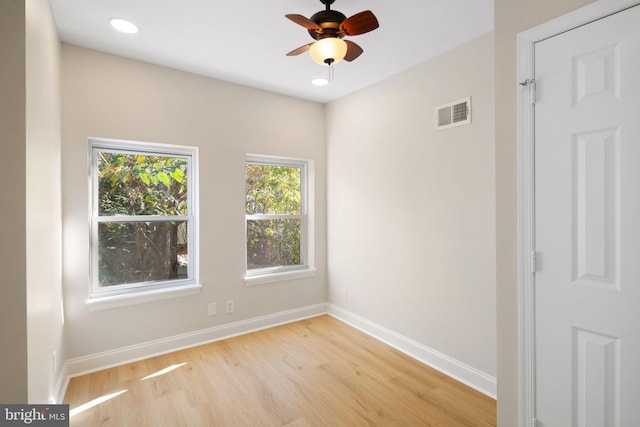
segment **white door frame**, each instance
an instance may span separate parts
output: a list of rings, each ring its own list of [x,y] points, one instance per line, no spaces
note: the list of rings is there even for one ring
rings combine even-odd
[[[535,427],[535,338],[534,284],[535,278],[534,269],[535,265],[534,216],[534,107],[532,93],[535,89],[535,65],[535,43],[639,4],[640,0],[599,0],[588,5],[519,34],[517,38],[518,59],[517,70],[518,85],[517,104],[518,108],[517,121],[518,203],[518,298],[519,420],[519,427]]]

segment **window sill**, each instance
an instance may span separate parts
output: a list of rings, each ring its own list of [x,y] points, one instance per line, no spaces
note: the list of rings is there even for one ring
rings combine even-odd
[[[288,271],[286,272],[271,273],[252,276],[245,276],[245,284],[248,286],[252,286],[297,279],[315,276],[316,270],[310,267],[309,269]]]
[[[184,285],[143,291],[106,296],[94,296],[89,298],[86,303],[90,311],[99,311],[119,307],[140,304],[196,294],[200,293],[202,286],[199,284],[191,284],[189,285]]]

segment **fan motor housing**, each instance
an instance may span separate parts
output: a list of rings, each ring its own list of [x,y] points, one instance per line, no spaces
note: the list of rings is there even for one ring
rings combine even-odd
[[[347,18],[344,14],[335,10],[324,10],[316,13],[309,18],[323,28],[323,32],[319,33],[315,30],[308,30],[311,37],[316,40],[321,38],[330,37],[343,37],[339,35],[339,25]]]

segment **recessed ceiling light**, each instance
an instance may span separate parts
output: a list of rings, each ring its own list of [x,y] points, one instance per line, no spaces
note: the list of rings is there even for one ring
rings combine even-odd
[[[317,78],[312,80],[312,84],[316,86],[324,86],[328,84],[329,82],[327,79],[323,78]]]
[[[110,24],[117,30],[121,32],[129,34],[133,34],[138,32],[138,28],[135,24],[123,19],[115,18],[110,20]]]

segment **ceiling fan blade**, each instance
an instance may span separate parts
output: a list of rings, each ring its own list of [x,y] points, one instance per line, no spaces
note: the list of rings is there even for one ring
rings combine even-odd
[[[354,60],[360,56],[363,52],[363,49],[357,44],[349,40],[345,40],[345,41],[347,45],[347,52],[344,58],[344,60],[350,62]]]
[[[353,36],[366,33],[379,27],[379,22],[373,13],[369,10],[355,14],[343,21],[340,25],[340,30],[344,32],[344,35]]]
[[[286,54],[286,56],[294,56],[299,55],[309,50],[309,49],[313,43],[314,42],[307,44],[297,48]]]
[[[295,23],[300,25],[304,27],[309,30],[321,31],[323,29],[318,24],[311,20],[301,15],[297,14],[288,14],[284,16],[289,19]]]

